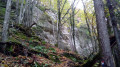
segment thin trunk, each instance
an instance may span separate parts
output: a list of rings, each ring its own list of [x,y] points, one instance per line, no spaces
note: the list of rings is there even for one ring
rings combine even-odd
[[[22,15],[23,7],[24,0],[22,0],[20,10],[19,18],[19,22],[17,23],[21,24],[22,20],[20,19],[22,19]]]
[[[98,45],[97,41],[98,43],[97,36],[96,28],[94,28],[94,25],[90,25],[92,26],[92,30],[93,38],[95,44],[95,48],[94,48],[96,53],[97,51],[98,53]],[[94,24],[94,18],[95,14],[94,12],[92,19],[92,24]]]
[[[67,8],[67,11],[61,19],[63,20],[70,11],[70,10],[72,6],[72,4],[68,10]],[[75,0],[74,0],[73,4],[77,1]]]
[[[57,42],[59,49],[61,47],[60,43],[61,33],[61,18],[60,5],[60,0],[57,1],[58,14],[58,33],[57,38]]]
[[[65,0],[61,10],[61,14],[63,10],[65,6],[65,5],[67,2],[67,0]]]
[[[16,0],[16,23],[20,22],[18,21],[19,19],[19,0]]]
[[[74,30],[73,22],[73,18],[71,13],[70,15],[70,22],[71,26],[70,30],[71,42],[71,47],[72,51],[74,51],[75,53],[76,49],[75,42],[73,28]]]
[[[23,10],[21,18],[21,22],[22,22],[24,17],[25,17],[25,13],[28,6],[28,0],[26,0],[25,6]]]
[[[103,1],[101,0],[94,0],[94,4],[96,16],[97,25],[98,29],[97,27],[98,31],[98,32],[100,43],[100,45],[102,49],[102,55],[103,57],[102,58],[108,67],[115,67],[115,65],[113,57],[111,51],[110,42],[107,30],[107,27],[105,19],[104,8]]]
[[[73,40],[73,44],[74,52],[76,52],[76,48],[75,39],[75,26],[74,13],[75,9],[74,8],[74,2],[72,5],[72,17],[71,15],[72,19],[72,32]]]

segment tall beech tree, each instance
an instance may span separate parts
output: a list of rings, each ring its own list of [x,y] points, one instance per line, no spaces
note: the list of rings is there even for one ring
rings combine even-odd
[[[104,8],[103,1],[101,0],[94,0],[94,5],[96,16],[97,26],[98,34],[100,42],[100,44],[102,51],[101,49],[102,53],[101,51],[103,57],[102,58],[105,62],[107,66],[108,67],[115,67],[115,65],[113,57],[111,51],[110,42],[108,34],[106,22],[105,17]]]
[[[7,0],[6,9],[4,20],[2,32],[2,42],[6,42],[8,39],[8,29],[10,16],[11,8],[11,0]]]
[[[61,47],[60,42],[61,30],[61,9],[60,11],[61,7],[60,0],[57,0],[57,4],[58,14],[58,29],[57,38],[57,42],[59,49]]]
[[[16,0],[16,21],[18,24],[19,20],[18,22],[19,18],[19,0]]]

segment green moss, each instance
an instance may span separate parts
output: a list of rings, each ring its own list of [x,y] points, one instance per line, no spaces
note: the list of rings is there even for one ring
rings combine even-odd
[[[21,43],[20,40],[28,40],[28,37],[26,36],[21,32],[16,30],[17,29],[10,28],[9,31],[10,36],[11,35],[8,40],[9,41],[14,42]]]
[[[1,12],[0,10],[0,16],[4,16],[6,8],[0,7]]]
[[[49,48],[50,52],[55,52],[57,51],[53,48]]]
[[[38,7],[41,11],[45,12],[45,9],[47,9],[43,6],[38,6]]]
[[[42,39],[37,36],[31,36],[35,39],[41,41]]]
[[[49,59],[55,62],[60,63],[59,57],[56,55],[50,54],[49,57]]]
[[[38,42],[40,40],[33,37],[29,37],[31,38],[28,38],[29,42],[31,41],[31,42],[35,41],[33,42]]]
[[[44,41],[42,41],[42,44],[45,45],[47,43]]]
[[[4,4],[2,3],[0,3],[0,23],[3,23],[5,12],[6,8],[2,7]]]
[[[27,36],[26,36],[22,33],[21,32],[17,32],[15,35],[19,37],[21,39],[28,39]]]
[[[68,53],[64,53],[63,55],[68,58],[75,62],[83,63],[83,60],[80,59],[75,57],[74,55]]]
[[[41,34],[43,31],[43,29],[39,26],[35,27],[32,27],[32,29],[34,32],[38,32],[38,30]]]
[[[19,43],[21,42],[17,39],[13,37],[9,37],[11,38],[8,38],[8,42],[15,42]]]
[[[39,46],[32,46],[31,44],[31,48],[39,52],[41,52],[47,54],[49,52],[48,49],[47,49],[43,46],[37,45]]]
[[[13,45],[11,46],[6,48],[6,50],[10,52],[14,52]]]
[[[0,19],[0,24],[2,24],[4,20],[2,19]]]
[[[57,20],[55,20],[54,23],[57,23]]]
[[[44,14],[47,20],[51,20],[51,17],[45,12]]]

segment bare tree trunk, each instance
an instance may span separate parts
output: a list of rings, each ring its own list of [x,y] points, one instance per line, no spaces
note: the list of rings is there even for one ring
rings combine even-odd
[[[102,49],[102,55],[103,57],[102,58],[105,62],[108,67],[115,67],[115,65],[113,57],[111,51],[110,42],[108,34],[107,27],[105,19],[104,8],[103,1],[101,0],[94,0],[94,5],[95,9],[96,17],[97,24],[99,37],[100,43],[100,45]]]
[[[109,35],[109,36],[113,35],[111,33],[113,32],[113,28],[110,16],[108,16],[107,19],[107,24]]]
[[[58,33],[57,38],[57,42],[59,49],[61,47],[60,43],[61,33],[61,18],[60,5],[60,0],[57,1],[58,14]]]
[[[20,10],[19,18],[19,22],[17,23],[21,24],[22,20],[22,16],[23,6],[24,0],[22,0]]]
[[[75,22],[74,18],[75,12],[74,14],[75,8],[74,7],[74,3],[73,1],[72,8],[72,16],[71,17],[72,21],[71,19],[72,24],[71,22],[72,27],[72,31],[73,41],[73,51],[76,52],[76,48],[75,39]]]
[[[16,0],[16,23],[20,22],[19,21],[19,0]]]
[[[25,11],[23,12],[24,15],[23,15],[23,24],[26,28],[29,28],[33,24],[33,7],[34,7],[34,1],[29,0],[26,3],[25,7],[26,8]],[[25,12],[25,13],[24,13]]]
[[[22,13],[21,18],[21,22],[22,22],[24,17],[26,16],[24,15],[27,9],[28,4],[28,0],[26,0],[25,6]]]
[[[97,36],[98,38],[96,28],[93,26],[95,25],[91,25],[92,27],[92,34],[96,35],[92,37],[94,38],[93,39],[95,43],[95,49],[94,47],[96,53],[97,52],[99,51],[98,46],[98,41]],[[93,24],[94,24],[94,20],[95,14],[94,12],[92,19],[92,24]]]
[[[70,29],[71,42],[71,47],[72,51],[76,52],[77,50],[76,51],[75,41],[74,36],[75,38],[74,34],[74,30],[73,32],[74,28],[73,24],[74,25],[73,23],[73,18],[71,13],[70,15],[70,19],[71,29],[70,27],[71,31]]]
[[[8,39],[8,31],[9,21],[11,8],[11,0],[7,0],[6,10],[5,15],[3,27],[2,32],[2,42],[6,42]]]

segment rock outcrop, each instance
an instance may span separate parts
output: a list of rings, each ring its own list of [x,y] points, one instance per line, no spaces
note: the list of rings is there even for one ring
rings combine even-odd
[[[39,8],[38,7],[34,7],[34,13],[35,11],[34,16],[34,23],[35,23],[37,24],[32,27],[32,28],[36,35],[40,37],[40,38],[53,45],[55,45],[57,42],[57,12],[50,10],[52,9],[48,9],[44,11],[43,11]],[[79,54],[86,55],[86,54],[88,55],[89,53],[86,53],[88,48],[88,44],[91,48],[92,47],[91,43],[88,38],[88,40],[85,40],[85,39],[87,35],[88,34],[83,33],[82,31],[82,34],[78,28],[75,28],[75,33],[76,31],[75,38],[75,42],[77,51]],[[61,45],[62,47],[60,48],[67,50],[71,50],[71,45],[73,44],[71,38],[70,28],[64,25],[62,27]]]

